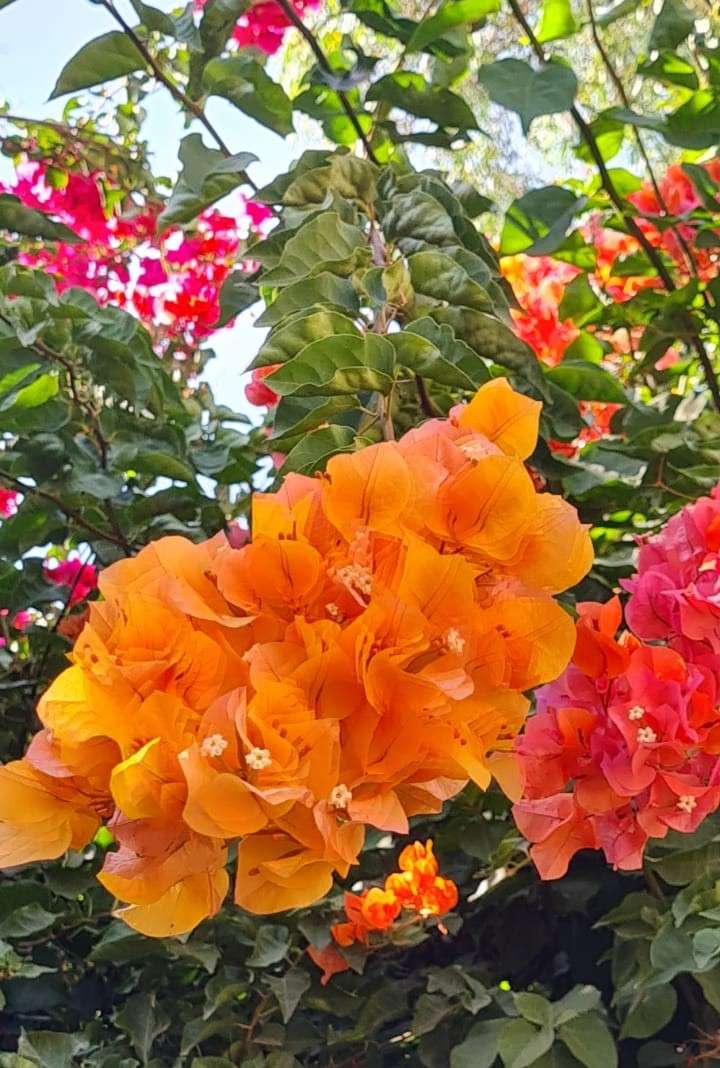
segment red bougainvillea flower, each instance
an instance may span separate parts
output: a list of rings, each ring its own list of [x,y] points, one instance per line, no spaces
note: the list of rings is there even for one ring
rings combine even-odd
[[[245,388],[245,394],[248,401],[253,405],[260,407],[272,407],[277,404],[279,397],[277,393],[268,386],[264,380],[281,366],[273,364],[254,369],[251,374],[251,379]]]
[[[239,48],[255,47],[269,55],[274,54],[282,45],[285,33],[291,24],[281,7],[272,0],[253,4],[247,12],[240,17],[233,32],[233,39]],[[320,0],[293,0],[293,6],[300,16],[306,11],[313,9],[319,5]],[[208,0],[194,0],[195,7],[198,11],[203,9]]]
[[[20,494],[16,491],[0,487],[0,518],[7,519],[16,514],[18,507],[18,502],[20,498]]]
[[[97,569],[93,564],[85,563],[78,557],[73,554],[61,561],[51,556],[44,562],[43,571],[45,579],[57,586],[71,590],[68,602],[70,606],[86,599],[97,587]]]
[[[516,745],[524,770],[524,796],[513,810],[519,828],[532,844],[531,853],[543,878],[563,876],[574,853],[581,848],[601,848],[615,868],[638,869],[648,838],[664,837],[669,829],[691,832],[720,805],[720,725],[717,710],[720,694],[720,486],[711,495],[688,506],[668,522],[660,534],[641,541],[637,575],[622,583],[631,594],[625,614],[630,629],[617,634],[623,618],[618,598],[605,605],[580,605],[573,662],[559,679],[537,691],[537,712]]]
[[[270,210],[235,193],[231,215],[209,208],[196,219],[190,231],[175,227],[157,232],[157,218],[163,206],[155,203],[141,210],[121,199],[111,210],[105,204],[105,189],[112,189],[112,182],[99,171],[89,175],[66,171],[60,184],[48,181],[48,166],[42,162],[20,162],[13,185],[5,187],[27,205],[55,216],[82,237],[82,242],[70,245],[61,242],[41,248],[21,251],[19,259],[24,265],[40,268],[53,277],[59,292],[73,286],[89,290],[101,304],[117,305],[138,316],[152,336],[158,355],[168,354],[186,363],[200,343],[213,331],[220,317],[219,290],[241,255],[244,239],[252,231],[266,234],[272,217]],[[121,214],[121,204],[126,203],[126,214]]]
[[[161,539],[105,569],[68,667],[41,698],[38,713],[43,726],[24,761],[0,769],[0,795],[7,779],[15,802],[36,793],[38,802],[0,807],[0,856],[12,863],[58,854],[106,819],[120,848],[108,856],[99,879],[125,906],[120,915],[148,935],[180,934],[218,910],[225,893],[227,845],[237,842],[235,903],[251,912],[270,913],[311,904],[330,890],[335,872],[345,878],[362,848],[366,827],[405,835],[411,816],[436,812],[471,779],[485,789],[493,776],[512,797],[519,797],[521,782],[513,744],[528,709],[525,691],[556,677],[567,665],[576,638],[573,622],[552,597],[585,575],[593,559],[590,541],[574,510],[560,499],[537,491],[524,463],[536,446],[540,405],[496,378],[444,420],[432,420],[400,439],[334,457],[318,478],[289,474],[278,492],[254,495],[251,540],[221,535],[199,546],[177,536]],[[440,875],[429,843],[404,850],[397,879],[363,897],[357,922],[374,931],[391,922],[399,905],[425,917],[451,909],[457,890]],[[81,585],[80,561],[72,558],[47,567],[51,581],[74,582],[78,600],[94,585],[95,574]]]

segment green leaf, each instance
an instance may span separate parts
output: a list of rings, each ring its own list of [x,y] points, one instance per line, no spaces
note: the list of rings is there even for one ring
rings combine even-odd
[[[266,379],[267,384],[283,396],[293,394],[300,396],[343,394],[356,395],[359,390],[375,390],[386,393],[392,384],[395,362],[393,346],[386,338],[373,334],[362,336],[341,334],[311,343]]]
[[[426,250],[410,256],[407,263],[412,284],[416,292],[451,304],[462,305],[484,311],[492,311],[493,303],[487,291],[469,276],[462,266],[443,253]]]
[[[310,397],[290,396],[281,398],[275,410],[273,425],[273,434],[267,443],[270,450],[287,452],[297,444],[306,433],[324,424],[336,421],[338,417],[357,408],[357,399],[351,396],[336,396],[325,398],[314,396]]]
[[[238,314],[255,304],[259,299],[258,287],[255,283],[249,282],[247,273],[241,270],[231,272],[224,281],[219,291],[220,317],[215,325],[216,329],[225,326]]]
[[[604,306],[592,288],[587,275],[583,273],[575,277],[566,287],[561,301],[559,305],[558,312],[561,319],[571,319],[576,326],[581,327],[597,319],[603,310]]]
[[[696,90],[700,84],[694,67],[689,61],[672,51],[662,51],[652,60],[647,60],[638,65],[637,72],[646,77],[651,77],[661,82],[672,85],[677,85]]]
[[[554,1040],[554,1031],[550,1028],[537,1028],[530,1023],[523,1019],[515,1019],[508,1022],[499,1034],[498,1043],[498,1051],[505,1068],[527,1068],[550,1049]]]
[[[360,249],[369,253],[364,235],[360,229],[344,222],[336,212],[326,212],[316,217],[299,230],[286,244],[277,267],[264,274],[260,280],[263,285],[287,285],[329,269],[335,274],[347,276],[354,270]]]
[[[694,971],[696,967],[696,962],[691,938],[683,931],[675,929],[671,922],[667,921],[660,929],[653,940],[650,947],[650,962],[653,968],[652,985],[657,986],[669,982],[678,974],[685,971]]]
[[[573,218],[586,206],[587,198],[577,196],[569,190],[556,186],[548,186],[531,191],[513,202],[506,214],[500,241],[500,255],[512,255],[521,252],[531,255],[551,255],[560,248]]]
[[[44,1030],[36,1031],[22,1032],[18,1044],[18,1053],[30,1061],[39,1065],[43,1068],[73,1068],[74,1056],[88,1046],[81,1036]]]
[[[546,373],[548,379],[579,400],[591,400],[622,404],[628,404],[628,398],[621,384],[615,376],[597,365],[583,361],[565,358],[558,366],[549,369]]]
[[[256,321],[257,326],[271,326],[283,321],[296,312],[304,310],[313,305],[326,305],[355,315],[359,310],[359,302],[355,290],[350,281],[324,271],[319,274],[296,283],[283,290]]]
[[[681,0],[664,0],[663,5],[654,23],[648,44],[648,51],[655,51],[672,50],[685,40],[694,27],[694,15]]]
[[[443,385],[473,391],[490,378],[487,365],[470,346],[456,338],[451,327],[446,325],[442,326],[428,316],[411,323],[407,329],[388,335],[388,339],[394,346],[398,363],[408,367],[415,373]]]
[[[310,475],[323,470],[331,457],[342,452],[353,451],[355,438],[354,432],[350,427],[333,425],[310,432],[293,448],[287,456],[283,465],[283,473],[296,472],[301,474]]]
[[[83,239],[62,223],[56,222],[43,212],[24,206],[18,198],[9,193],[0,193],[0,228],[20,235],[70,243],[77,243]]]
[[[409,71],[398,71],[381,78],[371,86],[366,97],[367,101],[380,100],[418,117],[431,120],[441,127],[448,127],[466,130],[478,128],[473,112],[465,101],[461,97],[447,89],[433,86],[417,73]]]
[[[408,40],[405,51],[409,53],[423,50],[455,26],[475,23],[500,9],[500,0],[445,0],[435,14],[419,22]]]
[[[287,1023],[293,1015],[303,995],[309,988],[311,984],[310,974],[302,969],[296,967],[290,969],[281,978],[269,977],[267,980],[278,1002],[281,1012],[283,1022]]]
[[[596,1013],[588,1012],[569,1021],[559,1027],[558,1035],[573,1055],[587,1068],[617,1068],[618,1056],[616,1045],[606,1024]]]
[[[31,902],[13,911],[0,921],[0,938],[23,938],[46,929],[56,921],[57,916],[49,912],[36,902]]]
[[[134,1050],[144,1065],[148,1064],[155,1040],[170,1026],[170,1018],[162,1007],[157,1005],[156,995],[152,993],[137,993],[129,997],[123,1006],[115,1015],[115,1025],[128,1034]]]
[[[205,209],[230,192],[245,180],[247,167],[258,158],[251,153],[242,153],[226,158],[220,150],[205,147],[200,134],[194,133],[186,136],[181,142],[179,153],[182,170],[171,196],[158,220],[158,229],[162,231],[172,225],[189,222]]]
[[[284,137],[293,131],[293,115],[291,102],[283,88],[271,79],[259,62],[245,56],[234,56],[227,58],[217,58],[210,60],[203,73],[203,87],[208,94],[223,97],[244,113]]]
[[[479,1022],[472,1027],[464,1041],[452,1049],[450,1057],[450,1068],[491,1068],[495,1064],[498,1051],[498,1039],[500,1030],[504,1027],[505,1020],[488,1020]]]
[[[246,962],[249,967],[263,968],[277,963],[285,958],[289,947],[289,930],[286,926],[279,924],[262,924],[258,929],[252,954],[248,957]]]
[[[187,91],[191,99],[198,99],[202,94],[202,74],[207,63],[213,58],[221,54],[237,21],[250,5],[251,0],[207,0],[203,8],[199,29],[200,48],[190,56]]]
[[[677,994],[671,983],[646,991],[640,991],[633,999],[622,1025],[621,1038],[647,1038],[659,1033],[672,1018],[677,1007]]]
[[[277,363],[284,363],[294,357],[308,344],[338,334],[361,334],[350,318],[330,309],[318,308],[289,319],[272,332],[261,348],[250,366],[254,368]]]
[[[504,59],[481,67],[478,76],[480,83],[486,90],[493,101],[515,112],[520,116],[523,132],[527,134],[534,119],[544,115],[567,111],[572,106],[577,90],[577,79],[572,70],[559,64],[549,64],[536,72],[527,62],[515,59]]]
[[[63,68],[50,96],[51,100],[63,95],[76,92],[130,74],[148,67],[146,61],[137,47],[123,31],[111,31],[92,40],[83,46]]]
[[[446,307],[431,310],[430,316],[437,322],[451,326],[456,336],[470,346],[479,356],[508,368],[523,376],[535,386],[541,396],[550,399],[549,390],[535,353],[498,319],[490,315],[468,308]]]
[[[597,1008],[600,1003],[600,993],[595,987],[584,985],[575,987],[558,1001],[552,1003],[553,1023],[556,1028],[578,1016]]]
[[[544,0],[541,12],[540,24],[536,36],[539,42],[544,43],[565,38],[574,34],[580,29],[580,25],[574,17],[570,0]]]
[[[642,0],[621,0],[616,4],[603,14],[597,17],[598,25],[605,27],[633,13],[639,6]]]
[[[456,246],[459,241],[451,216],[435,197],[419,189],[416,189],[393,197],[382,219],[383,227],[386,237],[395,242],[404,254],[409,254],[430,247]]]
[[[513,1001],[518,1012],[524,1020],[542,1027],[552,1028],[553,1022],[553,1015],[551,1003],[543,996],[529,992],[518,992],[513,995]]]

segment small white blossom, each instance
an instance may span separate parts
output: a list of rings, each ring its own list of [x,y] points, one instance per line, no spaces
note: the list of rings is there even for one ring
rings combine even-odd
[[[681,811],[690,814],[694,810],[697,805],[697,798],[691,795],[683,795],[678,799],[677,806]]]
[[[637,741],[643,743],[654,743],[657,739],[657,734],[650,726],[640,728],[637,733]]]
[[[346,785],[341,783],[334,787],[330,793],[329,800],[329,807],[339,809],[345,809],[352,799],[352,792]]]
[[[220,757],[228,745],[227,741],[221,734],[217,733],[208,736],[204,739],[200,747],[201,754],[206,757]]]
[[[453,627],[448,630],[445,636],[445,645],[449,651],[457,655],[462,655],[466,643],[464,639],[457,628]]]
[[[266,748],[254,747],[246,753],[246,762],[249,767],[256,771],[260,771],[270,766],[272,762],[271,752]]]
[[[627,716],[632,721],[636,721],[642,719],[645,714],[645,709],[641,706],[637,705],[628,710]]]

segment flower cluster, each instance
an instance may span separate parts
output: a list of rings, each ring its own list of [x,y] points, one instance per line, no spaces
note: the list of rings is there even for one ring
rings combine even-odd
[[[407,833],[409,816],[436,812],[471,779],[484,789],[493,775],[517,797],[517,764],[511,748],[529,707],[523,692],[559,675],[569,661],[574,641],[573,622],[551,595],[576,583],[591,565],[591,543],[572,506],[549,494],[537,493],[524,463],[536,444],[540,405],[496,378],[446,421],[432,420],[401,438],[331,458],[326,474],[315,479],[290,473],[279,492],[254,496],[251,542],[234,548],[223,535],[199,546],[171,536],[104,570],[99,581],[102,600],[91,604],[89,621],[76,643],[72,664],[42,697],[38,711],[43,727],[24,759],[0,769],[0,864],[7,865],[54,857],[83,844],[106,819],[119,848],[107,855],[99,880],[127,906],[120,914],[135,928],[155,936],[186,931],[218,909],[227,889],[226,846],[238,838],[235,902],[251,912],[270,913],[311,903],[329,891],[335,871],[345,876],[362,848],[366,824],[387,832]]]
[[[631,595],[624,615],[629,629],[616,636],[623,614],[617,597],[605,605],[580,604],[576,647],[572,662],[561,678],[538,691],[538,710],[517,745],[526,778],[524,798],[514,808],[517,825],[532,843],[532,854],[543,878],[561,877],[577,849],[601,848],[615,868],[638,869],[648,838],[664,837],[669,829],[691,832],[720,805],[720,725],[717,712],[720,685],[720,487],[709,498],[702,498],[671,519],[661,533],[641,543],[637,575],[623,584]]]
[[[282,45],[286,31],[290,28],[291,23],[284,11],[274,0],[263,0],[263,2],[253,4],[239,19],[233,31],[232,39],[239,48],[254,47],[269,55],[275,54]],[[319,5],[320,0],[293,0],[293,6],[298,14],[302,16],[305,11],[313,9]],[[201,10],[208,0],[195,0],[195,8]]]
[[[53,277],[60,293],[70,287],[86,288],[102,304],[121,306],[138,316],[148,330],[159,354],[170,353],[176,360],[188,361],[199,344],[211,333],[220,317],[219,292],[242,252],[244,234],[265,228],[271,212],[263,205],[248,203],[241,197],[236,198],[236,214],[228,215],[211,208],[200,214],[191,232],[173,226],[159,233],[156,219],[162,206],[158,204],[120,214],[119,209],[106,210],[107,177],[100,173],[62,172],[63,182],[50,181],[48,164],[28,161],[18,165],[14,184],[7,188],[26,205],[53,215],[82,237],[83,242],[70,245],[61,242],[21,251],[19,261],[27,266],[40,268]]]
[[[20,494],[16,491],[0,486],[0,519],[7,519],[15,515],[18,509],[18,502],[20,498]]]
[[[416,926],[431,917],[440,917],[453,909],[458,901],[457,885],[452,881],[440,875],[438,863],[434,854],[432,840],[427,840],[425,844],[415,841],[401,852],[398,862],[398,871],[387,876],[383,888],[371,887],[360,894],[347,892],[344,896],[345,920],[330,927],[330,934],[334,943],[322,948],[312,945],[307,950],[312,960],[325,971],[321,982],[325,985],[333,974],[347,970],[349,966],[345,957],[334,946],[346,948],[357,943],[376,949],[384,943],[384,933],[392,929],[403,912],[409,914],[396,926],[401,930]]]
[[[68,591],[67,605],[72,606],[86,599],[97,587],[97,569],[94,564],[82,561],[76,554],[70,554],[64,559],[58,559],[52,556],[47,557],[43,565],[43,574],[47,581]]]

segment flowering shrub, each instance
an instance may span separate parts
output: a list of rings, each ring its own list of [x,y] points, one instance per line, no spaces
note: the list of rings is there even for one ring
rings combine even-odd
[[[162,540],[101,574],[102,602],[91,605],[90,620],[74,647],[74,664],[46,691],[38,710],[45,729],[35,737],[25,758],[0,769],[0,857],[5,866],[54,857],[86,843],[104,818],[121,848],[107,857],[99,880],[126,905],[120,914],[134,928],[153,935],[181,934],[218,910],[227,890],[225,843],[239,837],[235,902],[249,911],[269,913],[314,902],[329,890],[334,870],[345,876],[362,848],[365,825],[405,834],[410,816],[437,811],[471,778],[483,789],[493,773],[513,793],[513,762],[508,752],[528,710],[523,692],[558,675],[572,653],[573,623],[551,596],[579,580],[592,562],[589,539],[571,507],[549,494],[537,494],[523,463],[535,445],[540,406],[497,378],[444,421],[433,420],[401,438],[333,459],[320,480],[289,474],[280,493],[255,495],[252,543],[235,550],[223,539],[196,546],[180,540]],[[443,884],[414,888],[411,869],[410,894],[444,894]],[[77,560],[56,565],[67,585]],[[567,548],[563,561],[555,556],[558,537]],[[403,902],[403,876],[391,882]]]
[[[221,315],[219,297],[222,286],[241,255],[248,232],[262,232],[270,216],[269,209],[236,196],[234,216],[211,208],[199,214],[190,233],[176,226],[158,229],[159,204],[150,204],[140,209],[130,203],[126,213],[105,207],[106,190],[117,193],[103,173],[60,172],[63,182],[58,182],[58,173],[43,162],[19,162],[14,183],[5,188],[25,205],[52,214],[84,239],[81,244],[58,243],[53,247],[28,248],[20,252],[19,262],[30,267],[38,267],[52,276],[60,293],[74,286],[90,291],[100,303],[125,308],[140,318],[152,335],[156,351],[182,362],[190,360],[198,347],[213,331]]]
[[[561,678],[538,691],[538,712],[516,744],[526,778],[524,799],[513,808],[518,827],[533,844],[532,855],[544,878],[562,877],[572,856],[582,848],[601,848],[613,867],[630,870],[640,868],[648,838],[664,838],[671,829],[691,834],[720,804],[720,768],[717,718],[720,636],[716,599],[720,542],[720,487],[712,495],[684,508],[659,534],[641,542],[637,575],[623,583],[631,594],[625,614],[629,629],[616,636],[623,619],[619,599],[603,604],[580,604],[573,661]]]

